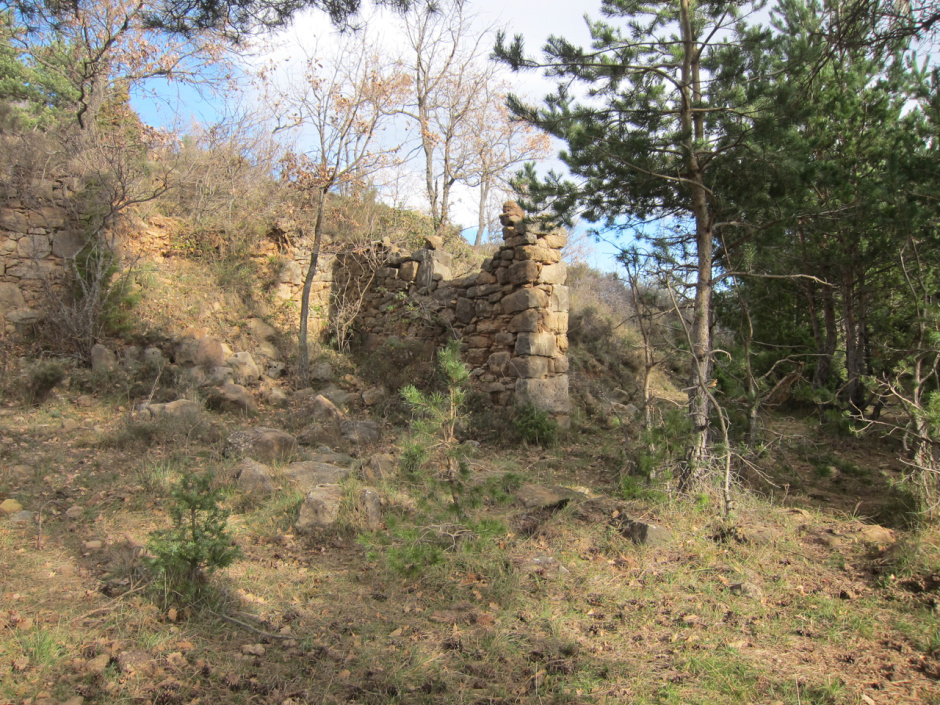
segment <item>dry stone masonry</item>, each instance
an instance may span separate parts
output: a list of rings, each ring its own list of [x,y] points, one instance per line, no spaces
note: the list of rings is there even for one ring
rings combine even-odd
[[[500,217],[503,228],[503,244],[493,256],[483,262],[480,272],[452,280],[453,257],[440,249],[440,238],[428,238],[425,247],[408,255],[384,245],[381,268],[363,267],[361,254],[340,254],[335,262],[334,285],[342,285],[346,278],[369,277],[371,281],[364,297],[357,322],[365,337],[367,349],[374,350],[391,339],[417,338],[435,347],[454,337],[460,340],[463,359],[471,366],[476,384],[498,406],[531,404],[567,424],[570,411],[568,391],[568,296],[566,264],[561,260],[561,249],[567,243],[565,234],[536,230],[516,203],[507,202]]]

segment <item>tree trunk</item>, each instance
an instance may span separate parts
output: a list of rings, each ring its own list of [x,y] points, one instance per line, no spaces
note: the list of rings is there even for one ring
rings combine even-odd
[[[709,459],[708,437],[710,408],[708,395],[711,367],[710,326],[713,255],[712,219],[702,172],[695,147],[705,135],[701,115],[695,113],[694,108],[701,100],[699,61],[689,0],[680,0],[680,21],[684,51],[682,71],[682,90],[681,121],[689,136],[685,148],[685,179],[691,191],[691,203],[695,224],[695,236],[697,260],[696,289],[691,332],[692,366],[689,390],[689,414],[692,425],[692,435],[687,454],[687,461],[679,478],[679,491],[687,491],[703,481],[708,473]]]
[[[482,179],[480,186],[481,191],[480,196],[478,218],[478,228],[474,244],[478,249],[482,244],[484,234],[486,227],[486,208],[490,187],[488,179]]]
[[[319,191],[317,210],[314,229],[314,241],[302,291],[298,346],[299,353],[298,366],[298,371],[301,383],[305,386],[308,380],[309,366],[308,333],[309,303],[312,286],[317,270],[322,238],[322,223],[328,189]]]

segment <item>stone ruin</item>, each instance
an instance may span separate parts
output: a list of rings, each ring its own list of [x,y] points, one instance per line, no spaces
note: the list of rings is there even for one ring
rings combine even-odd
[[[358,303],[350,328],[361,334],[368,350],[373,350],[393,338],[422,341],[430,352],[455,338],[460,340],[463,360],[471,366],[475,387],[489,396],[492,404],[503,407],[531,403],[566,425],[569,415],[567,341],[568,309],[565,263],[561,261],[561,249],[567,242],[564,234],[539,231],[513,201],[502,208],[503,244],[474,274],[452,279],[453,256],[443,250],[440,237],[428,237],[425,247],[409,254],[391,246],[378,244],[366,253],[350,250],[322,257],[311,303],[325,310],[329,304],[333,317],[343,292],[353,290]],[[51,196],[48,207],[33,209],[12,201],[0,209],[0,332],[9,335],[42,319],[42,300],[50,281],[55,282],[68,257],[74,257],[83,245],[78,228]],[[299,299],[308,250],[297,246],[291,254],[276,293],[283,298]],[[166,248],[166,233],[142,232],[143,242],[133,243],[151,254]]]
[[[347,288],[349,280],[368,277],[356,322],[368,350],[374,350],[392,338],[424,340],[436,348],[455,338],[461,341],[462,359],[471,367],[474,384],[497,406],[533,404],[566,426],[569,420],[567,337],[569,299],[566,266],[560,256],[567,236],[556,232],[542,232],[525,220],[525,214],[515,202],[507,202],[500,217],[504,240],[496,254],[484,261],[479,272],[452,280],[453,257],[441,249],[441,238],[429,237],[425,247],[407,255],[393,247],[376,245],[380,250],[378,261],[366,266],[360,253],[339,253],[334,263],[333,290]]]

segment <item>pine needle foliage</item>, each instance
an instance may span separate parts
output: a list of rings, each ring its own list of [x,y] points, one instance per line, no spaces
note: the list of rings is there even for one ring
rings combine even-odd
[[[240,551],[225,528],[229,512],[221,506],[222,490],[213,486],[214,474],[210,471],[198,473],[184,473],[171,490],[171,500],[168,510],[173,523],[173,528],[151,532],[147,547],[152,555],[151,565],[166,578],[168,585],[185,594],[195,593],[204,575],[228,566],[238,557]]]
[[[434,471],[434,477],[444,481],[449,485],[455,510],[461,514],[460,495],[464,481],[470,472],[465,450],[456,438],[456,430],[463,416],[466,397],[466,384],[470,375],[469,367],[460,360],[458,341],[452,341],[438,353],[439,366],[447,387],[444,392],[421,392],[413,384],[402,389],[402,396],[412,412],[411,435],[406,445],[401,467],[407,475],[416,476],[424,469],[430,466]]]

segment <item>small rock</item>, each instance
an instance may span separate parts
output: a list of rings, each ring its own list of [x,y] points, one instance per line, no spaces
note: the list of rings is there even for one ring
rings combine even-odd
[[[85,662],[85,670],[92,673],[103,673],[107,668],[110,665],[111,659],[110,655],[106,654],[102,654]]]
[[[10,515],[21,511],[23,508],[20,502],[11,498],[7,498],[0,505],[0,512]]]
[[[104,545],[103,541],[99,540],[90,540],[82,542],[82,547],[85,552],[94,552],[99,551],[103,549]]]
[[[335,485],[351,474],[351,468],[315,461],[300,461],[284,467],[283,472],[302,492],[310,492],[320,485]]]
[[[265,496],[273,493],[275,487],[268,467],[250,458],[245,458],[240,462],[235,471],[235,475],[239,488],[245,493]]]
[[[237,352],[226,360],[225,365],[231,368],[234,374],[234,381],[239,384],[251,384],[255,383],[260,379],[261,371],[249,352]]]
[[[323,395],[317,395],[310,403],[304,406],[303,412],[306,416],[311,417],[317,420],[329,420],[338,421],[344,417],[343,413],[333,402]]]
[[[83,394],[76,398],[75,403],[78,406],[85,408],[90,407],[94,403],[94,399],[90,396],[85,394]]]
[[[524,572],[541,576],[547,576],[555,574],[568,574],[570,571],[557,561],[554,557],[543,555],[538,555],[531,558],[523,560],[519,565],[519,569]]]
[[[870,543],[883,545],[892,544],[896,541],[893,531],[884,527],[877,525],[865,525],[855,531],[856,536],[861,540]]]
[[[36,514],[34,511],[23,510],[15,513],[9,517],[9,521],[12,523],[27,523],[33,521]]]
[[[573,499],[585,499],[586,495],[564,487],[554,486],[546,486],[528,483],[521,486],[515,493],[518,501],[527,509],[533,509],[554,508],[563,506]]]
[[[279,387],[271,387],[263,392],[263,398],[266,403],[272,406],[283,407],[287,405],[288,401],[288,397],[284,390]]]
[[[425,248],[431,250],[439,250],[443,249],[443,238],[440,236],[432,235],[425,238]]]
[[[62,705],[84,705],[84,698],[81,696],[75,696],[70,698],[62,703]]]
[[[248,644],[242,646],[241,651],[244,655],[261,656],[265,656],[266,650],[264,646],[260,644]]]
[[[624,523],[621,531],[624,536],[631,539],[634,543],[653,547],[665,545],[671,543],[673,539],[671,532],[666,528],[643,522],[635,521],[629,521]]]
[[[253,414],[257,412],[257,405],[247,389],[243,386],[231,383],[226,383],[220,387],[212,390],[207,400],[207,406],[214,409],[236,413]]]
[[[763,591],[759,586],[752,582],[748,581],[743,581],[745,582],[735,583],[728,586],[729,591],[736,595],[743,597],[754,599],[761,599],[763,596]]]
[[[359,473],[361,479],[370,482],[380,482],[391,477],[395,473],[397,466],[394,456],[386,453],[372,455],[362,466]]]
[[[303,428],[297,435],[297,439],[298,443],[308,446],[317,446],[321,445],[336,446],[341,442],[342,438],[338,424],[334,422],[325,422],[323,423],[315,422]]]
[[[301,505],[298,519],[294,527],[300,533],[308,532],[320,528],[332,525],[336,521],[343,498],[343,489],[338,485],[322,485],[315,488],[308,493]]]
[[[349,404],[353,399],[354,395],[339,388],[333,385],[331,385],[320,391],[320,396],[324,397],[334,404],[337,407],[343,408]]]
[[[383,400],[387,395],[386,391],[383,387],[377,386],[376,387],[372,387],[363,391],[361,396],[363,403],[367,406],[373,406]]]
[[[358,494],[356,504],[356,510],[360,517],[360,524],[366,529],[372,531],[380,529],[383,525],[382,520],[381,500],[380,496],[376,490],[368,487],[363,487]]]
[[[82,517],[84,513],[84,508],[78,505],[75,505],[66,510],[65,514],[67,518],[72,519],[76,519]]]
[[[262,427],[255,427],[233,432],[226,440],[225,454],[229,456],[248,456],[260,462],[281,462],[287,460],[296,452],[297,442],[295,438],[286,432],[275,429]]]
[[[93,372],[110,372],[115,369],[117,362],[114,353],[104,346],[98,343],[91,348],[91,364]]]
[[[250,318],[245,321],[245,326],[252,336],[260,340],[266,340],[272,338],[277,334],[277,330],[272,326],[260,318]]]
[[[309,375],[311,380],[322,382],[329,381],[333,376],[333,368],[328,362],[320,362],[311,367]]]
[[[70,418],[64,418],[62,421],[62,428],[64,432],[69,433],[81,428],[80,422],[74,419]]]
[[[340,430],[344,438],[356,444],[369,444],[377,442],[380,436],[380,428],[377,423],[370,421],[361,421],[345,420],[340,425]]]

